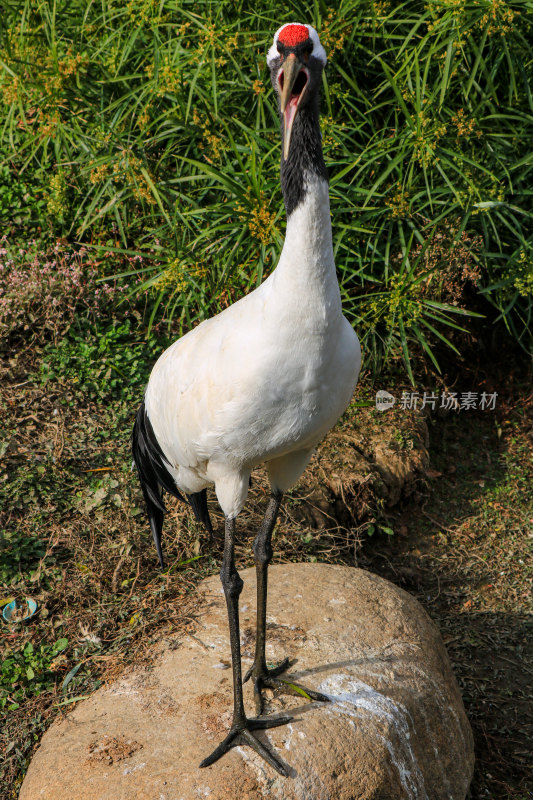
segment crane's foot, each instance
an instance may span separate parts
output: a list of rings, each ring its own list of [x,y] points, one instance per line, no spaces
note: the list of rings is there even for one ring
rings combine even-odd
[[[276,667],[257,670],[253,664],[246,674],[243,682],[246,682],[251,676],[254,683],[254,700],[258,717],[263,713],[264,703],[263,690],[266,688],[272,689],[277,694],[287,694],[301,697],[308,700],[324,702],[329,702],[329,697],[323,694],[307,688],[287,679],[282,679],[278,677],[288,669],[291,663],[288,657]]]
[[[286,767],[273,751],[268,748],[253,735],[252,731],[280,726],[289,723],[293,718],[287,715],[277,717],[245,719],[243,723],[234,723],[225,739],[217,747],[199,766],[203,768],[209,766],[218,760],[233,747],[247,745],[251,747],[282,776],[287,777],[289,773]]]

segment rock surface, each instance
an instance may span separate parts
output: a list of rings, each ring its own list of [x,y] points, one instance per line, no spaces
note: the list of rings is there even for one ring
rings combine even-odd
[[[293,697],[272,698],[267,711],[291,710],[294,719],[289,725],[262,732],[290,768],[291,777],[282,778],[248,748],[236,748],[207,770],[197,766],[222,738],[231,718],[232,688],[225,602],[217,575],[202,583],[202,599],[196,632],[161,644],[148,667],[138,667],[84,701],[46,733],[32,761],[18,800],[261,800],[464,800],[471,778],[474,760],[472,735],[440,635],[416,600],[387,581],[359,569],[319,564],[289,564],[270,567],[267,627],[267,660],[277,661],[288,655],[297,660],[288,674],[303,684],[329,694],[332,703],[307,703]],[[245,586],[240,603],[244,669],[252,662],[255,625],[255,570],[242,571]],[[245,701],[253,716],[252,688],[246,684]]]

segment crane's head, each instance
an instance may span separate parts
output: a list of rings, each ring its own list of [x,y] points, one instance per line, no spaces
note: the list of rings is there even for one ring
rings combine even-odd
[[[271,72],[272,83],[279,99],[280,110],[283,120],[283,156],[286,160],[289,154],[292,128],[297,114],[316,99],[321,82],[321,75],[327,60],[325,51],[321,44],[316,30],[312,26],[296,23],[288,23],[279,28],[274,37],[273,43],[267,55],[267,62]]]

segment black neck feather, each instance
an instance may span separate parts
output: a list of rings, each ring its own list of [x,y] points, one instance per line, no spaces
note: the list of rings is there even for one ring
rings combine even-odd
[[[313,174],[327,181],[328,175],[323,157],[319,117],[318,96],[297,112],[293,125],[288,159],[281,158],[281,186],[288,218],[305,197],[304,175]],[[282,139],[283,137],[283,119],[282,121]]]

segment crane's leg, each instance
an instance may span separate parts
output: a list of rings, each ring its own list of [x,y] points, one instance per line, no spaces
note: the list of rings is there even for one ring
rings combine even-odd
[[[291,722],[292,717],[287,715],[263,719],[247,718],[244,709],[241,670],[241,663],[238,603],[243,584],[234,564],[235,519],[225,519],[225,541],[221,575],[221,579],[225,595],[228,612],[233,678],[234,702],[233,721],[228,735],[212,754],[201,762],[200,767],[210,766],[233,747],[239,745],[249,745],[279,773],[284,776],[288,775],[287,769],[275,754],[254,736],[252,730],[275,727]]]
[[[282,497],[282,493],[273,493],[269,502],[262,524],[254,542],[253,548],[256,567],[257,585],[257,610],[256,645],[254,662],[244,678],[245,683],[251,676],[254,683],[254,696],[257,716],[263,713],[264,701],[262,690],[266,688],[271,688],[279,694],[290,694],[318,701],[329,701],[328,697],[320,693],[301,686],[291,681],[279,679],[278,676],[285,672],[291,664],[289,658],[284,659],[278,666],[268,669],[266,661],[265,649],[266,639],[266,612],[268,567],[273,555],[271,539]]]

